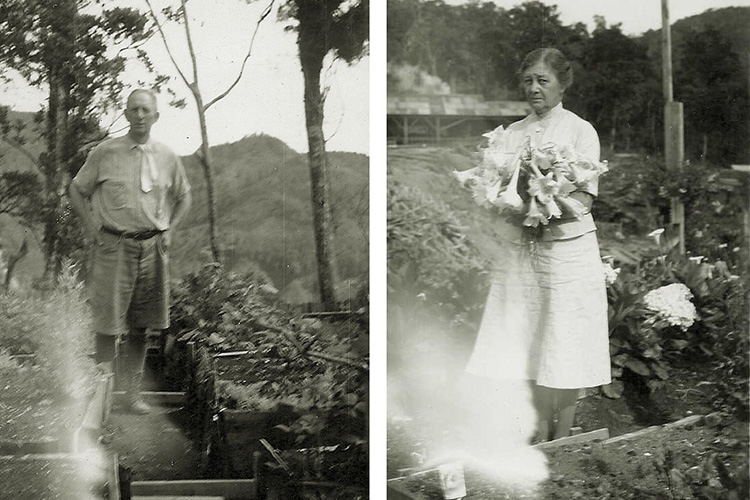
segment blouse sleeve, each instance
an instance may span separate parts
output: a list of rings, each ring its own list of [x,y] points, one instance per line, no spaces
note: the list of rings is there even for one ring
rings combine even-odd
[[[581,129],[575,148],[578,153],[595,161],[600,161],[600,144],[598,134],[592,125],[588,122],[582,120]],[[598,196],[598,174],[579,188],[580,190],[588,193],[595,197]]]

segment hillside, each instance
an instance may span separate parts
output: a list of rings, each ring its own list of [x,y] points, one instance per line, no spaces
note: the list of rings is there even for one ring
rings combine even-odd
[[[316,288],[309,173],[306,154],[299,154],[278,139],[263,135],[254,135],[233,143],[212,148],[216,171],[217,214],[219,233],[224,245],[227,266],[232,269],[261,269],[284,294],[286,300],[293,302],[315,301],[310,292]],[[368,184],[368,157],[358,154],[333,152],[329,154],[330,170],[330,192],[333,208],[335,257],[341,286],[348,286],[347,280],[360,280],[366,276],[368,268],[369,207]],[[190,217],[176,235],[178,243],[173,251],[176,274],[182,274],[194,270],[203,262],[201,252],[208,248],[205,178],[197,159],[191,156],[183,159],[193,191],[193,206]]]
[[[317,302],[317,291],[310,194],[310,185],[306,154],[297,153],[280,140],[266,135],[254,135],[233,143],[213,147],[218,225],[221,245],[225,250],[226,265],[231,269],[260,271],[281,291],[284,299],[290,302]],[[369,230],[369,162],[367,156],[350,153],[330,152],[329,156],[330,168],[330,191],[335,229],[334,242],[340,300],[354,295],[367,280],[369,260],[368,252]],[[173,276],[179,277],[200,267],[207,259],[208,240],[205,179],[197,160],[193,155],[182,158],[193,190],[193,205],[189,217],[175,235],[172,256]],[[10,253],[15,252],[23,240],[23,228],[6,216],[0,215],[0,249]],[[37,244],[32,241],[30,253],[19,264],[16,275],[22,283],[29,284],[42,273],[42,259]],[[9,145],[0,143],[0,171],[32,168],[30,161]],[[31,120],[30,113],[12,113],[13,118]],[[29,135],[30,147],[35,148],[33,137]]]
[[[750,19],[750,6],[746,7],[730,7],[718,9],[710,9],[700,14],[681,19],[673,23],[671,32],[673,51],[673,60],[675,64],[675,71],[678,71],[678,63],[682,57],[682,47],[684,42],[692,33],[701,32],[711,28],[719,30],[722,34],[731,44],[734,51],[740,55],[740,63],[746,73],[750,62]],[[642,36],[647,45],[656,65],[660,65],[661,43],[661,30],[649,30]]]

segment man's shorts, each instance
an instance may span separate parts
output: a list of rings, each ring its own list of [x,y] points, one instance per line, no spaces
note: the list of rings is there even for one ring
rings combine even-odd
[[[170,291],[169,287],[168,254],[164,234],[159,234],[146,240],[136,240],[101,232],[99,244],[93,249],[88,276],[88,286],[92,308],[94,329],[95,333],[116,335],[126,333],[132,328],[162,330],[169,326],[169,303]]]

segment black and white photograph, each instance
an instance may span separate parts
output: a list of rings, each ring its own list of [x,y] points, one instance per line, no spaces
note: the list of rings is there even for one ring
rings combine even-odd
[[[370,2],[366,0],[0,0],[0,500],[261,499],[365,499],[370,497],[370,226]]]
[[[748,242],[750,235],[750,4],[746,1],[420,0],[387,1],[387,153],[387,362],[386,487],[388,500],[609,499],[738,499],[750,496],[748,471],[749,419]]]

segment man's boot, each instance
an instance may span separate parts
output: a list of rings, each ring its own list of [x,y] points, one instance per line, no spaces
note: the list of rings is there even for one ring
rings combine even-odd
[[[130,413],[141,414],[141,415],[150,413],[151,409],[149,405],[144,401],[140,393],[143,375],[143,371],[139,371],[132,374],[130,378],[126,394],[126,399]]]

